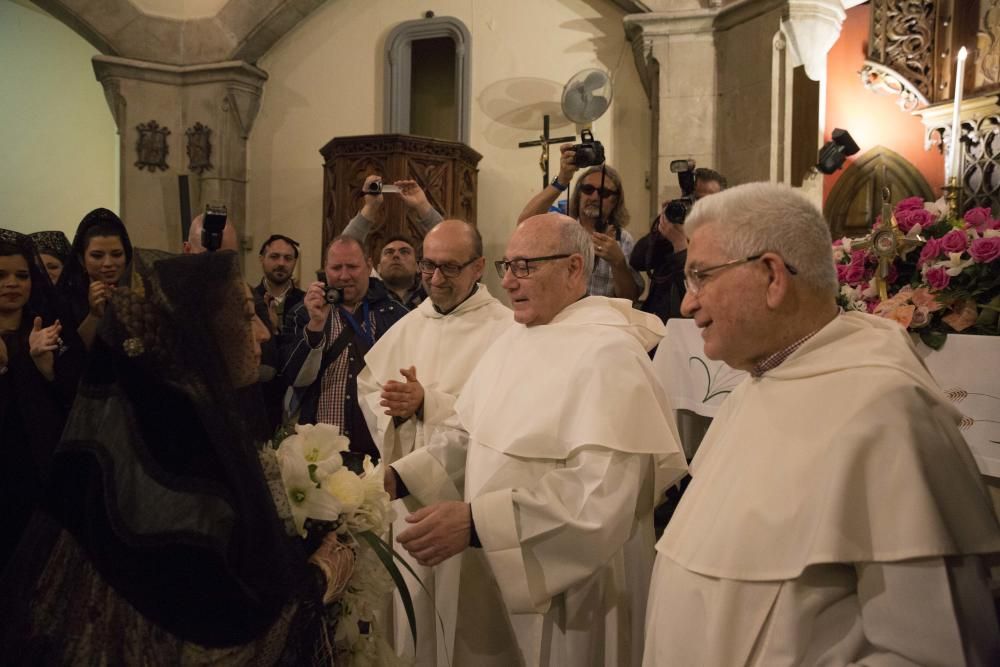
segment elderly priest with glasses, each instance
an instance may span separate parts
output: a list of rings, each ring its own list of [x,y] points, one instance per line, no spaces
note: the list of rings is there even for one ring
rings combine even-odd
[[[702,331],[706,355],[750,374],[726,400],[692,461],[692,481],[658,545],[648,610],[644,664],[721,666],[760,665],[1000,665],[997,620],[982,556],[1000,551],[998,525],[975,464],[957,425],[962,417],[942,393],[916,353],[905,330],[894,321],[856,312],[839,313],[829,229],[817,208],[787,186],[759,183],[740,186],[698,201],[685,223],[687,292],[681,309]]]
[[[652,508],[656,498],[687,469],[673,425],[670,405],[653,372],[646,351],[659,341],[665,329],[657,317],[633,309],[627,300],[585,296],[594,258],[591,237],[577,221],[556,213],[531,217],[517,227],[497,268],[512,302],[516,323],[496,340],[473,371],[454,406],[456,429],[437,432],[425,446],[393,463],[385,475],[388,492],[423,505],[406,518],[410,527],[396,538],[422,564],[434,566],[463,553],[453,657],[454,665],[637,665],[641,659],[642,625],[653,554]]]
[[[480,281],[485,265],[482,239],[475,226],[459,220],[445,220],[429,231],[423,241],[423,258],[418,264],[423,286],[429,297],[390,329],[365,356],[365,368],[358,378],[362,409],[385,462],[390,463],[424,446],[436,426],[451,417],[455,400],[479,359],[502,332],[513,325],[512,311],[500,303]],[[418,641],[415,654],[404,609],[397,595],[395,603],[394,644],[398,653],[414,659],[417,665],[446,665],[454,638],[458,577],[462,558],[456,557],[432,570],[409,559],[423,586],[404,573],[414,601]],[[406,529],[406,507],[396,501],[396,532]]]

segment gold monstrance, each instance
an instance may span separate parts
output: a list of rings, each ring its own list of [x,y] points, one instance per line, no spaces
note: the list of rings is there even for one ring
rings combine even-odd
[[[881,219],[869,235],[859,240],[858,247],[869,249],[878,257],[878,265],[875,275],[875,280],[879,293],[879,298],[884,302],[888,297],[886,280],[889,274],[889,268],[894,260],[925,241],[923,237],[908,238],[899,228],[893,212],[890,189],[886,186],[882,188],[882,206]]]

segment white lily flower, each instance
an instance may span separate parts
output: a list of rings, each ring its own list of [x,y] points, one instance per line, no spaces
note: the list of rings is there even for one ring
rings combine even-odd
[[[282,479],[289,500],[293,520],[300,535],[305,536],[304,523],[307,518],[329,521],[336,521],[342,513],[343,508],[336,498],[324,492],[311,478],[308,464],[300,459],[286,457],[280,460]]]
[[[327,424],[305,425],[296,425],[296,434],[288,437],[281,444],[278,449],[279,457],[290,457],[300,459],[317,467],[317,480],[343,467],[341,453],[349,448],[349,439],[340,434],[338,427]]]
[[[934,266],[943,267],[948,275],[954,277],[960,275],[964,269],[974,263],[971,258],[963,260],[962,257],[963,253],[948,253],[948,259],[935,263]]]

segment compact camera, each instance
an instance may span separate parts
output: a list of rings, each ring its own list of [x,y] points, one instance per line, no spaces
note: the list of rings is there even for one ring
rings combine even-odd
[[[377,195],[385,193],[399,193],[400,191],[399,187],[392,184],[385,184],[381,181],[374,181],[365,186],[362,187],[363,194],[368,195]]]
[[[326,303],[332,306],[337,306],[343,302],[344,298],[344,292],[342,288],[331,286],[327,283],[325,271],[321,269],[316,272],[317,280],[324,284],[325,292],[325,299]]]
[[[670,171],[678,174],[678,180],[682,193],[681,197],[667,202],[664,208],[664,217],[672,224],[683,224],[695,202],[694,190],[695,186],[695,160],[675,160],[670,163]]]
[[[586,167],[600,165],[605,162],[605,154],[603,145],[598,141],[593,138],[592,133],[588,128],[580,131],[581,137],[581,143],[571,146],[574,153],[574,164],[578,167]]]
[[[201,238],[202,244],[206,251],[211,252],[217,251],[221,247],[223,234],[227,219],[227,210],[225,206],[219,206],[207,205],[205,211],[203,218],[203,226]]]

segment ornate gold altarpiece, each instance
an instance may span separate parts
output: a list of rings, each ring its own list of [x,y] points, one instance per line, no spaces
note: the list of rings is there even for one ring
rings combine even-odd
[[[386,183],[407,179],[415,180],[424,191],[431,205],[447,218],[457,218],[476,224],[478,165],[482,156],[463,143],[399,134],[335,137],[320,150],[324,158],[323,209],[323,247],[343,230],[363,205],[362,185],[369,174],[380,174]],[[424,234],[414,214],[406,208],[397,195],[387,193],[367,241],[369,255],[377,260],[385,239],[395,234],[405,234],[419,244]]]

